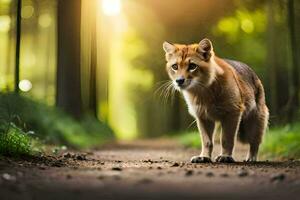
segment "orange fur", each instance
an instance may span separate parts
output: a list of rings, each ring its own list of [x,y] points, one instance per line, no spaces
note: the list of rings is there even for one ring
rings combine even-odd
[[[207,39],[203,39],[199,44],[184,45],[180,44],[172,44],[165,42],[163,46],[166,53],[166,69],[176,88],[181,91],[187,103],[190,114],[196,119],[199,130],[201,132],[202,146],[202,151],[200,155],[192,158],[192,162],[205,162],[210,161],[213,144],[213,135],[215,126],[215,122],[220,121],[222,128],[222,135],[221,137],[222,151],[220,155],[216,160],[220,162],[230,162],[234,161],[232,155],[236,134],[241,141],[250,145],[247,161],[256,161],[259,144],[266,129],[269,115],[265,100],[264,90],[260,80],[257,76],[246,64],[236,61],[221,59],[215,55],[211,41]]]

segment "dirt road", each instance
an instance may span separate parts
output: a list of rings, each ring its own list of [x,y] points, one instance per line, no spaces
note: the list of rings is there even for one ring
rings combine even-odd
[[[138,141],[108,146],[97,150],[86,152],[65,152],[57,156],[47,156],[37,159],[14,160],[0,157],[0,200],[23,199],[44,199],[48,200],[61,199],[83,199],[87,200],[92,199],[146,199],[248,199],[300,199],[300,161],[274,162],[262,162],[251,164],[240,162],[232,164],[189,164],[189,158],[199,153],[197,150],[184,148],[171,141]],[[239,148],[239,153],[235,156],[238,160],[242,159],[245,153],[244,148]]]

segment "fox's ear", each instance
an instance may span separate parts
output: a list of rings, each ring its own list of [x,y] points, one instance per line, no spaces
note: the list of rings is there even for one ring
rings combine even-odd
[[[163,48],[166,53],[174,53],[176,49],[176,47],[172,44],[168,42],[165,41],[163,44]]]
[[[211,56],[211,52],[213,49],[212,43],[209,39],[205,38],[206,39],[201,40],[199,44],[198,51],[198,52],[205,61],[208,61],[209,60]]]

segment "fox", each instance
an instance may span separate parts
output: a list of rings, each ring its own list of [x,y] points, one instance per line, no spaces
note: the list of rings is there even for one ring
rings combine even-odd
[[[269,115],[268,108],[266,104],[264,88],[261,81],[253,70],[246,64],[242,62],[233,60],[220,58],[215,54],[211,40],[204,38],[199,43],[191,44],[180,44],[163,42],[163,49],[165,52],[166,66],[166,70],[174,88],[182,94],[188,107],[188,111],[196,120],[202,144],[200,155],[192,156],[191,163],[207,163],[212,162],[212,154],[214,143],[213,139],[216,128],[216,123],[220,124],[222,130],[220,139],[221,151],[219,155],[215,158],[215,162],[222,163],[231,163],[235,162],[233,154],[236,138],[241,142],[249,145],[249,150],[245,162],[256,162],[260,145],[268,125]]]

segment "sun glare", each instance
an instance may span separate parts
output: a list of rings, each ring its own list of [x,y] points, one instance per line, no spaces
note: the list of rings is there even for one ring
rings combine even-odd
[[[121,10],[121,0],[102,0],[102,9],[104,14],[108,16],[115,16],[119,14],[120,14]]]

